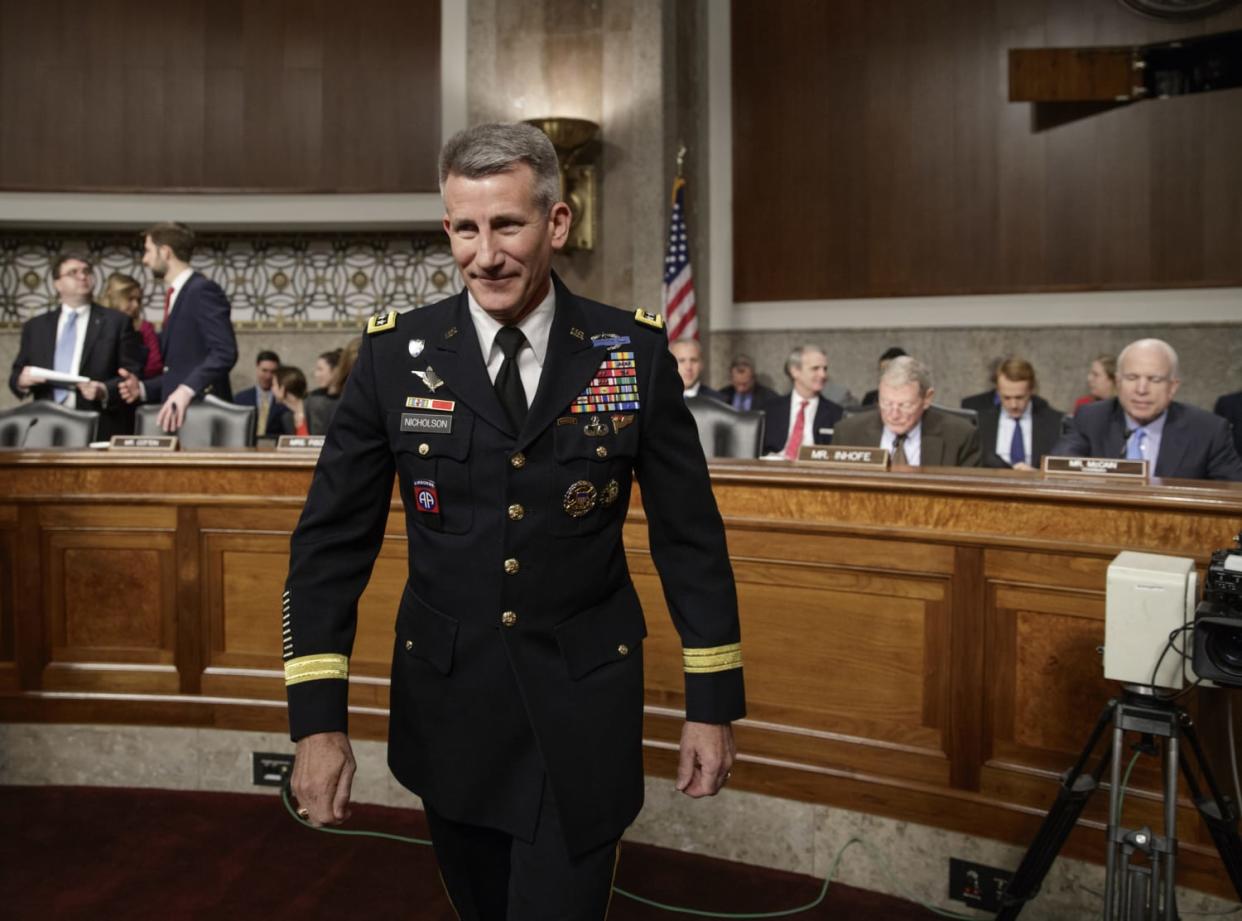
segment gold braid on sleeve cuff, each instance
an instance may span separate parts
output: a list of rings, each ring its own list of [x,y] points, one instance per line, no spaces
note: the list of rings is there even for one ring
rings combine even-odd
[[[683,648],[684,671],[688,674],[707,674],[742,668],[742,659],[740,642],[721,646],[706,648]]]
[[[290,659],[284,663],[285,671],[286,685],[290,686],[304,682],[325,679],[348,680],[348,657],[337,654],[317,654]]]

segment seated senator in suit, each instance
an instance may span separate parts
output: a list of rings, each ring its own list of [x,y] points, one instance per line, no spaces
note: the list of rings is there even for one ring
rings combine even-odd
[[[73,409],[100,412],[96,437],[102,440],[132,431],[132,413],[120,394],[121,372],[137,374],[142,364],[142,342],[125,315],[92,302],[95,276],[91,265],[82,258],[66,254],[56,261],[52,269],[52,284],[60,299],[57,308],[27,320],[22,327],[18,353],[13,363],[9,383],[11,391],[20,399],[31,396],[36,400],[51,400]],[[34,369],[44,369],[86,377],[86,382],[54,386]]]
[[[684,397],[701,396],[708,397],[723,402],[721,394],[701,381],[703,365],[701,344],[695,339],[681,339],[670,343],[669,349],[677,362],[678,373],[682,380]]]
[[[973,410],[980,416],[987,410],[991,408],[999,408],[1001,402],[1000,397],[995,385],[1000,366],[1011,356],[1000,356],[992,359],[988,366],[988,375],[993,385],[991,389],[965,397],[960,402],[960,408]],[[1046,408],[1049,404],[1036,393],[1031,400],[1037,409]]]
[[[770,400],[762,407],[766,413],[766,424],[763,443],[763,454],[782,454],[789,459],[795,459],[801,445],[826,444],[832,442],[834,426],[844,413],[842,407],[823,396],[822,392],[827,380],[827,355],[821,348],[813,345],[802,345],[793,349],[785,362],[785,369],[794,386],[790,394]]]
[[[930,370],[915,358],[902,356],[891,360],[879,382],[878,393],[878,409],[862,412],[844,419],[837,424],[834,439],[836,444],[852,446],[879,446],[891,451],[895,466],[980,466],[980,435],[973,422],[932,406],[934,391]]]
[[[1242,459],[1233,443],[1227,421],[1213,414],[1173,400],[1181,382],[1176,351],[1160,339],[1143,339],[1129,344],[1118,357],[1116,397],[1081,407],[1074,416],[1071,429],[1052,450],[1054,455],[1112,458],[1146,459],[1154,463],[1153,475],[1161,477],[1242,481]]]
[[[730,365],[730,385],[720,390],[720,398],[734,408],[740,411],[760,410],[769,401],[777,397],[776,393],[758,382],[753,361],[748,355],[738,354]]]
[[[904,349],[898,346],[893,346],[883,352],[878,361],[878,375],[882,376],[891,360],[908,354]],[[876,405],[878,398],[878,388],[866,392],[860,405],[864,407]]]
[[[1231,424],[1233,437],[1236,451],[1242,456],[1242,391],[1222,396],[1216,401],[1214,409],[1215,414],[1224,418]]]
[[[277,370],[281,365],[279,355],[273,351],[264,350],[259,352],[256,358],[255,375],[255,385],[240,391],[235,395],[233,400],[236,404],[256,407],[255,422],[255,433],[257,437],[273,436],[285,433],[286,427],[282,418],[290,412],[273,393],[273,384]]]
[[[1060,438],[1063,413],[1045,404],[1038,406],[1033,402],[1037,383],[1034,367],[1023,358],[1010,357],[999,367],[995,389],[1000,399],[1000,405],[987,407],[978,413],[978,426],[984,466],[1030,470],[1039,465],[1041,458],[1052,449]]]

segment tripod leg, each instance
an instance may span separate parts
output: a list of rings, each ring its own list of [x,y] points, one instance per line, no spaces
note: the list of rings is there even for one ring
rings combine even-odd
[[[1005,892],[1002,909],[995,915],[996,921],[1012,921],[1018,917],[1025,904],[1036,896],[1050,867],[1078,820],[1091,794],[1098,786],[1099,779],[1109,754],[1106,749],[1093,775],[1084,775],[1082,771],[1114,716],[1117,704],[1115,699],[1106,706],[1073,767],[1064,775],[1055,800]]]
[[[1192,723],[1186,718],[1181,730],[1188,743],[1190,759],[1183,753],[1181,765],[1189,791],[1199,813],[1207,825],[1222,861],[1240,901],[1242,901],[1242,838],[1239,834],[1239,819],[1238,806],[1221,792],[1202,751]],[[1192,768],[1191,760],[1195,760],[1211,793],[1207,796],[1203,795]]]

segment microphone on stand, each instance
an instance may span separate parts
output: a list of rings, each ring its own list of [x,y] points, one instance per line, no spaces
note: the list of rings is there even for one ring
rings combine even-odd
[[[1123,442],[1121,448],[1120,454],[1118,455],[1119,459],[1125,459],[1128,452],[1128,443],[1138,429],[1126,429],[1124,432]]]
[[[30,419],[17,442],[17,448],[24,448],[28,436],[31,430],[39,421],[39,417],[35,416]]]

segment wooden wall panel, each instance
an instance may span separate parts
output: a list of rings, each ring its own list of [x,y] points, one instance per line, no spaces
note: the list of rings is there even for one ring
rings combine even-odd
[[[156,14],[136,0],[39,4],[0,0],[0,189],[105,190],[435,191],[439,134],[439,0],[368,0],[342,5],[320,0],[171,0]]]
[[[17,587],[16,573],[17,569],[16,534],[18,519],[17,507],[0,505],[0,691],[14,691],[19,687],[16,660],[14,595]]]
[[[1181,25],[1140,17],[1115,4],[1084,5],[1078,0],[1032,4],[1018,0],[839,0],[786,0],[776,7],[761,0],[732,0],[733,177],[735,298],[747,301],[1242,284],[1242,174],[1231,167],[1242,144],[1242,111],[1236,90],[1120,106],[1042,108],[1007,101],[1008,48],[1138,44],[1242,27],[1242,9]]]

